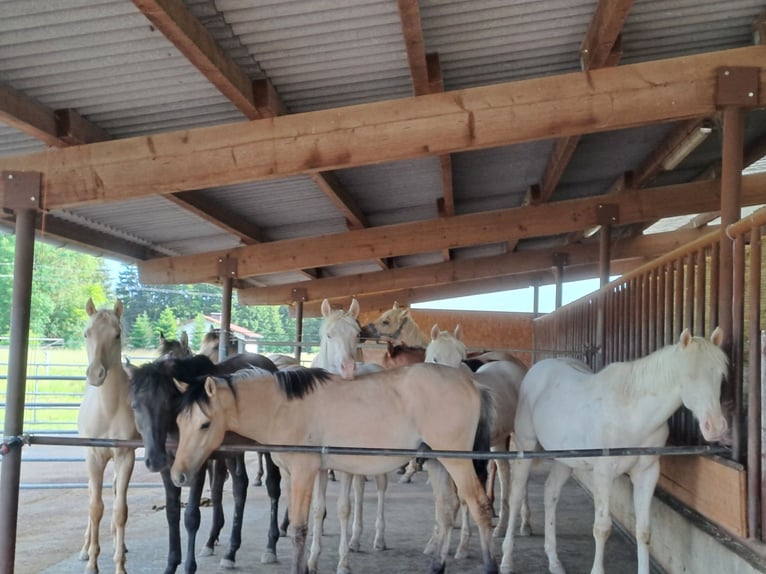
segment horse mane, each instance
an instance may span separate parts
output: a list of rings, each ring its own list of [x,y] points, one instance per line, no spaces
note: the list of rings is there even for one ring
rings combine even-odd
[[[208,377],[212,375],[202,377],[198,377],[191,381],[183,381],[189,384],[187,390],[181,394],[178,406],[178,413],[188,412],[195,404],[199,404],[204,412],[210,404],[210,398],[206,391],[204,384]],[[222,376],[214,376],[216,381],[225,381],[236,400],[237,396],[237,391],[233,381],[234,375],[224,375]]]
[[[728,359],[723,351],[717,346],[702,337],[693,337],[688,349],[681,349],[679,343],[666,346],[648,355],[630,362],[622,363],[614,363],[604,368],[601,372],[628,367],[627,376],[615,378],[623,382],[625,392],[631,397],[641,393],[670,388],[677,385],[679,380],[678,373],[676,368],[679,364],[677,354],[681,352],[696,354],[688,360],[697,364],[705,364],[709,368],[714,368],[720,373],[721,377],[725,377],[728,371]]]
[[[280,389],[289,400],[302,398],[308,394],[314,391],[318,384],[322,384],[332,377],[331,373],[323,369],[317,368],[305,368],[307,369],[285,370],[276,372],[275,377]]]
[[[415,346],[403,344],[398,344],[396,345],[389,345],[389,349],[388,352],[390,357],[394,358],[402,354],[420,354],[425,352],[424,348],[420,346]]]
[[[180,394],[173,382],[174,378],[178,380],[190,383],[196,383],[201,377],[203,383],[206,376],[218,373],[218,367],[206,356],[200,354],[189,357],[161,359],[147,363],[133,369],[130,379],[130,385],[133,396],[137,396],[146,391],[155,393],[162,388],[171,390],[173,396]]]

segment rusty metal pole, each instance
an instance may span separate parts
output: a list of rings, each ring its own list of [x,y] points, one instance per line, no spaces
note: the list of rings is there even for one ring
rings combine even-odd
[[[219,362],[223,361],[227,357],[229,340],[231,332],[231,314],[233,287],[233,283],[234,279],[237,275],[237,258],[226,257],[219,260],[219,277],[221,278],[223,291],[221,321],[219,335]]]
[[[555,285],[556,289],[555,294],[555,309],[559,309],[562,305],[563,297],[563,280],[564,268],[568,263],[568,253],[553,253],[553,266],[555,281]]]
[[[296,340],[297,344],[295,348],[295,357],[299,362],[301,358],[302,348],[303,318],[304,312],[304,305],[303,301],[298,301],[296,304]]]
[[[25,395],[33,268],[35,222],[37,209],[40,204],[41,178],[40,173],[3,172],[1,185],[4,190],[5,206],[16,213],[16,236],[10,333],[10,341],[3,443],[11,443],[13,438],[22,436]],[[0,473],[0,550],[0,573],[10,574],[14,572],[15,551],[18,515],[19,488],[21,465],[21,444],[15,444],[3,455]]]
[[[596,335],[597,355],[595,367],[599,369],[605,366],[606,348],[606,330],[605,325],[606,307],[606,296],[603,290],[598,298],[598,305],[596,321]],[[608,223],[601,226],[599,241],[599,263],[600,285],[602,288],[609,283],[610,269],[611,227]]]

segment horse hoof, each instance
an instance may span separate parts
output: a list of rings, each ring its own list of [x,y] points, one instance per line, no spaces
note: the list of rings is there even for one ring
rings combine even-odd
[[[261,487],[262,485],[263,484],[261,479],[256,479],[253,484],[253,486],[257,487]]]
[[[350,542],[349,543],[349,550],[353,552],[359,552],[361,546],[359,541],[352,541]]]
[[[455,553],[455,554],[454,558],[457,560],[461,560],[467,558],[469,555],[466,549],[458,548]]]
[[[403,476],[399,479],[399,483],[402,484],[406,484],[411,483],[411,478],[406,476]]]
[[[205,546],[200,550],[199,555],[201,557],[208,557],[213,555],[214,553],[213,549],[207,546]]]
[[[378,551],[382,551],[386,550],[386,545],[384,541],[380,541],[376,540],[373,546],[374,550]]]
[[[435,555],[434,554],[434,546],[435,545],[430,542],[424,547],[423,554],[431,556]]]
[[[496,538],[504,538],[507,528],[503,528],[497,527],[493,530],[493,537]],[[529,537],[529,534],[525,535]]]
[[[79,560],[82,561],[88,561],[89,557],[88,553],[86,550],[82,550],[79,555]]]
[[[429,574],[444,574],[445,570],[445,563],[435,559],[430,562],[431,564],[429,570]]]
[[[85,573],[86,574],[98,574],[99,572],[98,568],[97,567],[91,568],[87,568],[86,566]]]
[[[287,530],[284,530],[280,529],[279,532],[280,537],[287,537]]]
[[[220,568],[224,569],[225,570],[231,570],[235,569],[235,562],[231,560],[224,558],[220,560]]]
[[[501,565],[500,570],[500,574],[514,574],[513,566]]]
[[[275,553],[269,550],[267,550],[262,554],[261,561],[262,564],[271,564],[277,562],[277,557]]]
[[[556,563],[550,566],[549,569],[550,574],[566,574],[566,571],[560,561],[556,561]]]
[[[524,537],[528,537],[532,535],[532,531],[530,526],[526,525],[521,527],[519,533],[519,535]]]
[[[351,574],[351,570],[350,567],[344,566],[338,566],[336,573],[337,574]]]

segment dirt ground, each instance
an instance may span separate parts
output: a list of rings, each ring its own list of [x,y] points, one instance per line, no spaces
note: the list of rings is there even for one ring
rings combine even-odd
[[[78,560],[87,514],[87,490],[75,483],[85,483],[84,462],[73,460],[68,462],[23,462],[22,484],[55,482],[64,488],[26,489],[21,490],[15,569],[16,574],[81,574],[85,564]],[[365,496],[365,527],[361,551],[349,556],[354,573],[406,574],[427,572],[429,560],[422,552],[433,528],[433,504],[426,474],[421,472],[414,477],[412,484],[398,484],[398,476],[391,474],[386,501],[386,551],[373,551],[372,546],[375,505],[375,481],[368,481]],[[129,551],[126,569],[132,574],[164,572],[167,552],[167,528],[163,511],[164,493],[157,476],[147,472],[142,462],[138,461],[129,493],[129,516],[126,539]],[[565,487],[559,504],[558,519],[559,556],[570,573],[590,572],[593,554],[592,524],[593,508],[589,495],[571,479]],[[245,512],[242,547],[238,553],[235,573],[289,574],[292,550],[290,539],[279,539],[277,564],[262,565],[259,559],[265,546],[268,515],[268,498],[264,487],[250,487]],[[543,546],[542,486],[545,476],[545,464],[534,471],[530,489],[533,537],[516,539],[515,566],[518,573],[543,573],[548,571]],[[320,569],[324,573],[335,572],[337,564],[338,524],[335,515],[337,484],[331,482],[328,491],[328,510]],[[607,544],[605,565],[608,572],[636,571],[635,550],[631,543],[615,531]],[[457,560],[451,557],[447,564],[447,573],[481,574],[478,534],[474,527],[469,558]],[[105,514],[101,529],[102,552],[99,561],[101,572],[112,572],[112,547],[109,520],[111,491],[106,489]],[[75,459],[84,455],[79,448],[26,447],[24,459],[62,456]],[[199,574],[226,572],[219,567],[219,556],[197,558]],[[211,515],[210,508],[202,508],[202,532],[206,537]],[[255,455],[248,454],[248,471],[252,480],[255,474]],[[230,516],[231,496],[224,492],[225,512]],[[502,541],[497,538],[494,542],[499,564]],[[224,527],[222,544],[227,544],[229,524]],[[452,548],[456,547],[459,531],[455,530],[452,537]],[[198,549],[204,540],[202,533],[198,538]]]

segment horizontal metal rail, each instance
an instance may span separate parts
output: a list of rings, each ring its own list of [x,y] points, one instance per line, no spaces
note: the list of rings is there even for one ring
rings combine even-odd
[[[352,447],[291,445],[272,445],[251,443],[247,444],[226,444],[219,447],[218,452],[236,453],[251,451],[267,452],[314,453],[323,455],[386,456],[429,458],[496,459],[531,459],[588,458],[611,456],[727,454],[729,450],[726,446],[713,445],[691,446],[637,447],[537,451],[472,451],[396,449]],[[20,441],[28,445],[53,445],[86,446],[114,448],[138,448],[144,446],[141,440],[126,440],[27,434],[20,437],[12,437],[17,445]],[[171,442],[168,447],[174,446]]]

